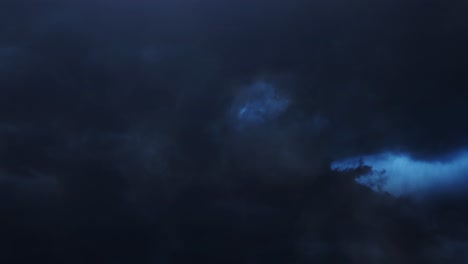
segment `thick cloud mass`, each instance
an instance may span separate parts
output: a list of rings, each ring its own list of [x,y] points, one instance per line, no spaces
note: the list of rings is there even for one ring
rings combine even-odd
[[[464,155],[455,166],[460,170],[443,167],[449,154],[463,151],[468,143],[468,123],[463,119],[468,113],[467,1],[418,0],[284,1],[250,0],[180,0],[140,1],[5,0],[0,2],[0,263],[375,263],[466,263],[468,239],[465,181],[420,201],[376,192],[355,182],[361,176],[380,172],[393,162],[387,159],[377,159],[353,168],[331,168],[332,163],[346,158],[379,153],[405,153],[404,164],[393,170],[394,182],[414,173],[431,174],[436,166],[449,178],[461,175],[465,167]]]
[[[445,160],[437,160],[427,161],[415,160],[405,154],[387,153],[362,157],[333,163],[331,167],[337,169],[358,167],[360,161],[371,166],[378,173],[372,173],[369,175],[365,175],[357,179],[360,183],[374,187],[379,178],[382,178],[383,189],[395,195],[429,195],[435,192],[453,192],[461,186],[464,192],[464,187],[468,179],[468,157],[466,151],[456,154],[452,157]]]

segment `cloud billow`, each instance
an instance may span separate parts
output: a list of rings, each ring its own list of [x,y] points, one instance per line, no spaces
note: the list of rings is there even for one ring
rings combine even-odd
[[[468,127],[462,118],[467,112],[466,74],[465,4],[461,2],[387,1],[224,1],[42,1],[22,0],[0,3],[0,208],[3,213],[0,219],[0,260],[6,263],[46,262],[51,263],[288,263],[462,263],[467,255],[459,252],[466,247],[464,195],[445,197],[420,204],[373,191],[354,180],[370,171],[384,169],[402,179],[404,173],[432,174],[438,167],[444,174],[459,175],[464,167],[464,155],[442,166],[438,159],[466,147]],[[378,157],[359,167],[340,171],[330,170],[331,162],[371,153],[406,153],[405,166],[389,168],[400,157]]]

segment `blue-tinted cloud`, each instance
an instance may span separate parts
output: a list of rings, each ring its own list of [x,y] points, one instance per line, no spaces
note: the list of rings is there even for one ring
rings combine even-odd
[[[365,185],[372,185],[382,173],[387,179],[383,190],[395,195],[412,194],[426,194],[430,192],[443,192],[449,189],[459,187],[468,181],[468,150],[452,155],[451,159],[424,161],[426,160],[416,160],[406,154],[394,153],[386,153],[353,158],[347,160],[336,162],[332,165],[333,168],[348,167],[356,166],[360,160],[365,164],[370,165],[376,173],[359,178],[357,181]]]
[[[239,95],[234,105],[233,110],[235,114],[235,119],[238,127],[242,127],[252,125],[261,124],[276,118],[288,108],[289,103],[289,99],[278,92],[274,85],[264,82],[255,82],[246,88],[244,92]]]

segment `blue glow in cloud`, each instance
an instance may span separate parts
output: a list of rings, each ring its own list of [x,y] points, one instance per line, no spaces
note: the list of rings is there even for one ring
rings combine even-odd
[[[239,126],[261,124],[271,120],[273,120],[286,110],[289,104],[289,100],[278,92],[273,85],[265,82],[256,82],[246,88],[245,92],[239,95],[235,103],[233,109],[235,114],[235,118]]]
[[[450,160],[438,161],[427,161],[415,160],[406,154],[388,153],[373,155],[350,159],[333,163],[332,168],[337,169],[345,167],[352,167],[357,165],[360,159],[364,164],[372,166],[373,170],[379,172],[383,172],[386,179],[383,190],[395,195],[412,194],[425,194],[431,192],[442,192],[456,188],[468,182],[468,151],[464,151],[456,154]],[[376,177],[380,177],[379,173],[374,173],[370,175],[363,176],[356,180],[360,183],[371,187],[369,183],[377,181]]]

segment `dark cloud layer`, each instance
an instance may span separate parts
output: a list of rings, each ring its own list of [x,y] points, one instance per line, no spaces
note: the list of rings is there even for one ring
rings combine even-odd
[[[410,0],[352,1],[181,0],[171,1],[55,1],[7,0],[0,3],[0,260],[4,263],[418,263],[466,263],[468,242],[466,197],[461,192],[420,201],[377,193],[353,181],[373,168],[363,165],[355,169],[330,170],[332,160],[389,150],[406,152],[418,159],[433,160],[466,147],[468,126],[463,117],[468,114],[467,63],[468,6],[465,1]]]

